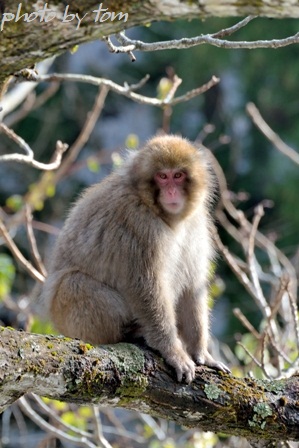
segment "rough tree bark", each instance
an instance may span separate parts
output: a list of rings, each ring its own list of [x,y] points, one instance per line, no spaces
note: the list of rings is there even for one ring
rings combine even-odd
[[[71,1],[39,2],[32,0],[18,3],[14,0],[0,0],[0,15],[2,15],[2,24],[0,21],[0,55],[1,61],[0,84],[10,75],[21,69],[31,66],[37,62],[72,49],[77,45],[104,37],[138,25],[143,25],[158,20],[188,19],[214,17],[255,15],[280,18],[287,17],[299,17],[299,4],[295,4],[290,0],[268,2],[264,0],[257,2],[228,0],[224,2],[212,2],[207,0],[198,2],[175,0],[162,1],[154,0],[150,2],[141,0],[99,2],[90,0],[84,2],[76,0]],[[34,13],[38,10],[42,10],[46,5],[58,14],[46,24],[45,16],[39,15],[36,19]],[[109,12],[128,14],[125,22],[125,17],[119,16],[112,21]],[[27,18],[24,14],[28,14]]]
[[[211,431],[245,436],[249,439],[262,439],[275,441],[288,440],[299,440],[299,376],[275,381],[265,381],[248,378],[238,378],[202,367],[198,367],[196,378],[190,385],[177,383],[171,370],[158,355],[146,349],[130,344],[119,344],[111,346],[94,347],[81,341],[60,337],[39,335],[2,328],[0,332],[0,407],[2,411],[28,391],[47,397],[80,404],[92,403],[136,409],[143,412],[175,421],[179,424]]]

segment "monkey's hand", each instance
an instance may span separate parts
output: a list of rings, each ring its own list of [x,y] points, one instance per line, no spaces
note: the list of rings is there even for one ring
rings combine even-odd
[[[167,352],[164,357],[168,364],[172,366],[176,371],[178,382],[182,382],[184,376],[186,383],[190,383],[194,379],[195,375],[195,364],[186,352],[182,348],[181,344],[177,344],[177,345]]]
[[[220,370],[226,373],[231,373],[230,369],[224,364],[222,362],[214,360],[214,359],[207,351],[203,354],[201,353],[194,356],[193,355],[194,362],[195,360],[196,365],[205,365],[212,368],[216,370]]]

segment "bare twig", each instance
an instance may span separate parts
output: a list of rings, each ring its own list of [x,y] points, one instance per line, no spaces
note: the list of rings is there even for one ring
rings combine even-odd
[[[110,38],[111,37],[105,37],[104,40],[106,41],[108,48],[111,53],[127,53],[130,57],[131,61],[134,62],[136,61],[136,57],[134,55],[132,51],[134,50],[134,45],[120,46],[118,46],[118,47],[113,44]]]
[[[246,317],[239,308],[234,308],[233,311],[234,315],[238,318],[247,330],[258,340],[262,337],[261,336],[259,333],[248,320]]]
[[[283,298],[287,290],[288,286],[289,280],[286,275],[282,275],[280,279],[280,283],[279,288],[274,300],[271,304],[270,309],[271,307],[271,314],[270,314],[268,319],[271,320],[275,318],[276,314],[277,314]]]
[[[213,77],[208,82],[197,88],[192,90],[181,96],[177,97],[170,101],[169,102],[168,104],[172,105],[172,106],[182,102],[188,101],[193,98],[199,95],[204,93],[211,88],[216,85],[220,82],[220,79],[215,76],[211,76]]]
[[[262,369],[262,365],[261,364],[255,356],[240,342],[237,342],[238,345],[241,346],[246,353],[258,367]]]
[[[280,372],[282,369],[282,364],[281,360],[283,360],[287,363],[292,365],[292,361],[290,359],[281,349],[276,343],[273,339],[271,333],[268,332],[268,337],[272,347],[281,359],[279,359]]]
[[[217,217],[227,231],[243,246],[244,244],[244,235],[234,227],[227,219],[222,209],[223,207],[226,211],[235,221],[243,226],[247,234],[250,234],[252,225],[238,209],[234,205],[230,199],[230,193],[228,189],[226,180],[222,169],[219,163],[211,151],[205,147],[205,148],[209,155],[219,183],[220,193],[220,202],[216,211]],[[256,231],[256,245],[266,251],[267,254],[271,262],[276,258],[282,266],[284,268],[290,279],[290,288],[295,297],[297,290],[297,278],[295,269],[291,262],[273,242],[259,231]]]
[[[261,308],[264,308],[268,306],[262,290],[256,268],[256,261],[254,253],[255,240],[259,222],[261,218],[264,214],[263,206],[260,204],[255,210],[255,214],[248,241],[247,262],[251,277],[256,293],[256,297],[259,299]]]
[[[0,129],[11,139],[18,144],[21,149],[23,149],[26,155],[18,154],[19,153],[11,154],[7,154],[0,156],[0,162],[8,162],[10,161],[24,163],[32,166],[35,168],[46,171],[56,170],[60,164],[62,159],[62,155],[69,146],[57,140],[55,152],[53,156],[53,161],[47,164],[39,162],[34,159],[34,155],[33,151],[27,143],[11,129],[7,127],[4,123],[0,123]]]
[[[58,416],[56,412],[49,406],[37,395],[33,393],[31,393],[27,396],[35,400],[41,411],[51,418],[51,421],[56,423],[59,424],[59,428],[63,428],[67,431],[71,431],[79,436],[84,437],[91,439],[92,439],[92,434],[82,430],[66,422]]]
[[[133,432],[127,430],[123,424],[110,408],[104,407],[106,408],[101,408],[101,413],[105,413],[105,416],[113,426],[103,425],[103,429],[106,434],[116,434],[120,438],[124,440],[123,445],[126,445],[125,439],[131,439],[135,441],[133,442],[139,443],[144,445],[147,441],[146,438]],[[132,419],[134,419],[133,412],[132,414]],[[138,416],[138,418],[140,413],[136,412]],[[118,443],[121,446],[122,441]]]
[[[26,415],[42,429],[60,439],[74,444],[79,447],[96,448],[96,445],[83,436],[79,437],[75,437],[68,434],[64,431],[60,430],[44,420],[38,413],[33,410],[29,403],[27,399],[23,395],[18,401],[19,406]]]
[[[275,147],[283,154],[292,160],[294,163],[299,164],[299,154],[292,148],[283,142],[280,137],[276,134],[264,120],[256,106],[252,103],[248,103],[246,109],[249,115],[254,123],[258,128]]]
[[[162,99],[152,98],[138,94],[132,91],[133,89],[126,84],[125,86],[121,86],[108,79],[96,77],[88,75],[68,74],[53,74],[49,75],[42,75],[37,77],[37,82],[48,81],[62,81],[81,82],[99,86],[104,85],[114,92],[129,98],[141,104],[146,104],[158,107],[163,107],[166,105],[174,105],[183,102],[185,102],[198,95],[203,93],[215,85],[219,83],[219,79],[213,76],[209,82],[198,88],[190,91],[183,95],[168,102]]]
[[[146,74],[138,83],[132,84],[129,85],[127,82],[124,82],[124,87],[128,89],[129,90],[134,91],[139,89],[143,87],[147,82],[150,78],[150,75],[148,74]]]
[[[220,37],[229,36],[257,17],[253,16],[249,16],[232,27],[227,28],[213,34],[209,34],[188,38],[176,39],[167,41],[148,43],[138,40],[134,40],[127,37],[123,32],[116,35],[117,40],[124,46],[130,46],[131,51],[157,51],[175,49],[184,49],[199,45],[207,44],[226,49],[245,49],[268,48],[279,48],[294,44],[299,42],[299,33],[296,34],[283,39],[259,40],[249,42],[247,41],[232,41],[220,39],[222,38]]]
[[[173,100],[175,94],[178,88],[181,84],[182,83],[182,79],[180,78],[175,74],[173,77],[172,82],[172,86],[165,99],[165,102],[169,103],[169,102]]]
[[[101,113],[103,109],[105,101],[109,91],[108,87],[104,85],[99,88],[99,92],[95,99],[93,107],[89,113],[82,129],[79,135],[76,140],[71,146],[68,153],[59,169],[55,174],[55,184],[63,177],[69,167],[74,161],[77,157],[82,148],[88,140]]]
[[[251,21],[257,18],[257,16],[251,16],[253,15],[249,16],[232,26],[219,31],[213,34],[213,38],[220,38],[231,35],[243,27],[244,27]]]
[[[298,308],[297,303],[293,294],[288,285],[287,287],[287,291],[291,307],[291,309],[294,325],[296,340],[297,350],[299,355],[299,331],[298,312]]]
[[[35,92],[31,92],[27,97],[22,106],[16,112],[12,113],[5,118],[5,123],[9,128],[13,125],[26,117],[30,112],[39,108],[50,98],[56,93],[59,87],[59,83],[53,83],[43,92],[37,96]]]
[[[234,273],[239,280],[250,294],[250,295],[256,299],[257,299],[255,289],[249,279],[246,273],[239,267],[237,262],[236,262],[235,258],[225,245],[224,246],[218,234],[215,232],[213,236],[214,239],[218,250],[220,251],[227,263]]]
[[[267,378],[271,378],[271,375],[269,375],[266,368],[265,355],[267,347],[267,338],[268,336],[266,332],[262,335],[262,342],[261,359],[261,367],[263,372],[266,377]]]
[[[11,237],[4,224],[2,220],[0,218],[0,233],[4,240],[5,240],[6,244],[14,256],[17,261],[21,264],[32,277],[42,283],[44,282],[45,278],[40,272],[36,270],[28,260],[26,260],[22,253],[20,251]]]
[[[95,405],[92,405],[93,417],[93,419],[95,423],[95,439],[98,445],[104,448],[112,448],[112,446],[106,439],[103,434],[103,432],[99,410],[99,406]]]
[[[29,161],[33,159],[34,155],[33,151],[27,143],[11,129],[7,127],[4,123],[0,123],[0,129],[12,140],[16,143],[17,143],[19,147],[23,150],[28,157]],[[4,161],[11,160],[8,158],[14,155],[12,155],[3,155],[5,156],[0,156],[0,161]]]
[[[26,224],[27,234],[30,245],[31,251],[35,262],[38,268],[40,273],[45,277],[47,276],[47,272],[41,258],[38,250],[36,241],[32,226],[32,215],[30,206],[27,203],[25,207],[26,211]]]

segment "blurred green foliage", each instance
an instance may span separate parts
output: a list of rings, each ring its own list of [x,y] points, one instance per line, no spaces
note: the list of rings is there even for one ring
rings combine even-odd
[[[0,300],[2,300],[6,295],[10,293],[11,289],[15,276],[15,267],[13,263],[13,261],[11,257],[5,254],[0,254]]]

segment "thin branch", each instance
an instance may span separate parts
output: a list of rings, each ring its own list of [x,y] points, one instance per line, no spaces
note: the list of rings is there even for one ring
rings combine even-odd
[[[131,51],[157,51],[175,49],[184,49],[193,47],[198,45],[207,44],[226,49],[246,49],[269,48],[273,48],[275,49],[287,46],[293,44],[299,43],[299,33],[296,34],[283,39],[259,40],[249,42],[247,41],[232,41],[220,39],[224,36],[229,36],[244,26],[252,20],[256,18],[255,16],[249,16],[232,27],[220,31],[213,34],[209,34],[198,36],[191,38],[174,39],[174,40],[150,43],[146,43],[142,41],[128,38],[123,32],[116,35],[117,40],[124,46],[130,46]]]
[[[99,411],[99,406],[95,405],[92,405],[93,417],[93,419],[95,423],[95,429],[96,441],[99,445],[100,446],[104,448],[113,448],[103,435],[103,431],[102,426],[101,419]]]
[[[52,434],[59,439],[67,441],[75,444],[76,446],[92,448],[96,448],[96,445],[91,442],[85,437],[76,437],[68,435],[66,432],[60,430],[44,420],[38,413],[34,411],[25,397],[23,395],[18,401],[18,403],[23,412],[35,423],[42,429],[47,432]]]
[[[238,210],[230,199],[230,193],[228,189],[226,179],[219,163],[213,154],[209,149],[202,145],[208,153],[219,183],[220,193],[220,200],[217,212],[216,210],[217,218],[222,222],[224,222],[223,226],[229,231],[233,231],[232,236],[243,245],[243,238],[240,232],[232,227],[234,226],[226,227],[226,224],[230,224],[225,215],[220,207],[222,206],[233,219],[240,224],[243,225],[247,233],[250,233],[252,224],[245,218],[244,214]],[[277,259],[281,264],[287,273],[291,281],[291,286],[292,293],[296,297],[297,287],[297,277],[295,268],[290,261],[280,249],[268,238],[257,230],[256,235],[256,245],[266,251],[270,260]]]
[[[38,268],[40,273],[45,277],[47,276],[47,272],[39,253],[35,237],[33,230],[32,223],[33,219],[30,206],[27,203],[25,207],[26,214],[25,212],[26,220],[26,226],[27,234],[30,245],[31,251],[35,262]]]
[[[126,446],[126,442],[125,439],[129,439],[134,440],[135,443],[146,444],[147,440],[145,437],[136,434],[136,432],[126,430],[125,426],[123,424],[119,419],[114,413],[111,408],[107,407],[100,407],[101,414],[104,414],[105,416],[113,426],[107,425],[108,424],[103,425],[103,430],[105,434],[113,434],[124,440],[123,445]],[[140,413],[137,410],[136,412],[139,418]],[[119,441],[120,447],[123,440]],[[134,419],[134,416],[132,412],[132,419]]]
[[[173,77],[172,82],[172,86],[165,99],[165,102],[169,103],[169,102],[173,100],[175,94],[178,88],[181,84],[182,83],[182,79],[175,74]]]
[[[88,112],[87,118],[81,131],[75,142],[71,146],[68,153],[59,169],[55,174],[55,183],[57,183],[63,176],[69,167],[74,161],[77,157],[82,148],[88,140],[101,113],[103,109],[106,98],[109,92],[109,88],[104,85],[99,88],[99,92],[95,99],[93,107],[89,113]]]
[[[65,432],[69,431],[73,432],[79,436],[91,439],[92,438],[92,434],[82,430],[70,424],[65,422],[64,420],[60,418],[56,412],[42,400],[39,396],[34,393],[31,393],[27,395],[34,400],[38,405],[41,411],[51,418],[52,422],[56,422],[60,427],[61,428],[63,428],[67,431]]]
[[[255,288],[254,288],[247,275],[238,265],[236,261],[234,256],[231,253],[226,246],[224,246],[218,234],[215,232],[213,236],[213,238],[216,244],[217,248],[221,253],[226,261],[228,265],[232,270],[241,283],[255,300],[257,300]]]
[[[48,87],[44,92],[37,96],[35,91],[30,93],[20,108],[16,111],[9,114],[5,119],[5,124],[10,127],[24,118],[32,111],[37,109],[43,105],[50,98],[56,93],[59,87],[59,83],[54,83]]]
[[[293,294],[288,285],[287,287],[287,291],[291,307],[291,310],[294,323],[295,332],[297,349],[299,355],[299,330],[298,313],[298,309],[297,302]]]
[[[147,82],[150,78],[150,75],[148,74],[146,74],[140,81],[134,84],[130,84],[130,85],[126,82],[124,82],[124,87],[127,89],[131,89],[129,90],[133,91],[137,90],[143,87]]]
[[[31,263],[27,260],[25,258],[16,245],[6,228],[2,220],[0,218],[0,233],[4,240],[5,240],[6,244],[16,259],[34,279],[39,281],[39,282],[43,283],[45,279],[43,275],[33,267]]]
[[[233,314],[237,317],[248,331],[258,340],[260,340],[261,336],[258,332],[248,320],[246,317],[239,308],[234,308],[233,310]]]
[[[299,165],[299,154],[292,148],[283,142],[279,136],[274,132],[264,120],[256,106],[252,103],[248,103],[246,109],[253,122],[258,128],[273,145],[283,154],[289,158],[295,163]]]
[[[12,409],[13,415],[17,425],[20,436],[20,440],[24,441],[22,442],[24,443],[21,442],[20,448],[26,448],[26,444],[25,439],[27,435],[28,438],[29,433],[27,423],[29,423],[25,421],[25,418],[22,412],[16,403],[14,403],[12,407]],[[3,441],[3,440],[4,439],[0,440]]]
[[[278,312],[280,306],[284,295],[287,291],[289,280],[286,275],[282,275],[280,279],[280,284],[279,289],[273,302],[270,307],[271,309],[271,313],[269,316],[269,320],[273,319]]]
[[[159,441],[162,441],[166,439],[167,438],[167,434],[163,431],[152,416],[145,414],[141,413],[139,417],[145,424],[149,426]]]
[[[262,342],[261,359],[261,366],[262,370],[266,377],[267,378],[271,378],[271,375],[269,375],[266,369],[265,355],[267,346],[267,344],[266,344],[268,336],[266,332],[265,332],[262,337]]]
[[[8,162],[10,161],[24,163],[30,165],[35,168],[46,171],[49,171],[57,169],[60,166],[62,158],[62,154],[67,150],[68,146],[67,144],[63,144],[61,141],[57,141],[55,151],[53,157],[53,161],[47,164],[39,162],[34,159],[34,152],[26,142],[11,129],[7,127],[4,123],[0,123],[0,129],[22,149],[23,149],[26,155],[16,153],[12,154],[7,154],[0,156],[0,162]]]
[[[199,45],[208,42],[204,42],[203,39],[208,36],[213,39],[213,45],[220,46],[218,42],[220,38],[231,35],[236,32],[243,27],[247,25],[250,21],[254,20],[258,16],[249,16],[244,19],[236,24],[228,28],[223,29],[218,32],[211,35],[203,36],[187,39],[174,40],[166,42],[162,42],[151,44],[146,43],[136,40],[132,40],[125,35],[125,32],[121,32],[115,35],[118,42],[123,45],[118,47],[114,45],[111,41],[110,37],[105,38],[108,47],[110,52],[117,53],[128,53],[130,56],[132,61],[135,61],[136,59],[133,53],[134,50],[151,51],[150,46],[154,46],[154,50],[161,50],[175,48],[182,48],[180,45],[184,41],[183,48],[189,48],[190,47],[195,45]],[[225,41],[221,41],[222,43],[227,42]],[[166,48],[162,46],[167,45]],[[234,44],[231,41],[230,44]]]
[[[244,19],[232,26],[219,31],[213,34],[213,38],[221,38],[227,36],[229,36],[236,32],[243,27],[244,27],[251,21],[258,17],[259,16],[255,16],[249,15],[251,16],[248,16]]]
[[[246,353],[258,367],[262,369],[262,365],[261,364],[253,354],[240,342],[237,342],[238,345],[241,346]]]
[[[3,117],[5,117],[16,109],[30,94],[35,88],[37,84],[31,83],[23,83],[19,85],[13,87],[10,91],[6,92],[5,91],[9,84],[14,82],[15,78],[11,76],[7,81],[7,83],[4,88],[4,92],[0,92],[1,104],[3,111]],[[36,68],[39,74],[43,74],[47,73],[54,60],[56,55],[37,64]],[[28,69],[24,69],[31,73],[31,80],[33,80],[34,74],[36,70]]]
[[[260,204],[255,210],[255,214],[252,225],[249,237],[248,243],[247,262],[249,269],[252,281],[256,291],[256,296],[259,300],[261,308],[267,308],[268,306],[262,290],[256,268],[256,262],[254,252],[255,240],[259,222],[261,218],[264,214],[263,206]]]
[[[27,143],[11,129],[7,127],[4,123],[0,123],[0,129],[23,150],[28,157],[29,161],[33,159],[34,155],[33,151]],[[13,155],[3,155],[5,156],[0,156],[0,161],[5,161],[9,160],[9,157],[15,156]]]
[[[134,50],[134,45],[120,46],[118,46],[118,47],[113,44],[110,38],[111,37],[105,37],[104,40],[105,40],[109,50],[112,53],[127,53],[129,56],[132,62],[134,62],[136,61],[136,57],[134,55],[132,51]]]
[[[163,107],[166,105],[173,105],[190,100],[192,98],[206,91],[215,85],[219,83],[219,79],[213,76],[209,82],[198,88],[190,91],[183,95],[168,102],[164,99],[160,100],[156,98],[147,97],[136,93],[132,91],[132,87],[125,84],[125,86],[121,86],[110,80],[105,78],[101,78],[88,75],[68,74],[51,74],[49,75],[43,75],[35,77],[34,81],[42,82],[47,81],[62,81],[81,82],[99,86],[101,85],[106,86],[111,90],[141,104],[145,104],[158,107]],[[28,81],[27,77],[25,81]]]
[[[206,83],[199,87],[194,89],[179,97],[177,97],[165,104],[173,105],[172,106],[182,102],[188,101],[193,98],[199,95],[204,93],[211,88],[216,85],[220,82],[220,78],[215,77],[217,76],[212,76],[212,78]],[[166,101],[165,99],[164,102]]]
[[[280,347],[278,347],[276,343],[273,339],[271,333],[268,333],[269,340],[271,344],[271,345],[276,352],[282,359],[283,360],[287,363],[291,365],[292,363],[292,362],[288,356],[282,351]],[[279,377],[281,376],[280,374]],[[289,369],[288,370],[289,372]]]

